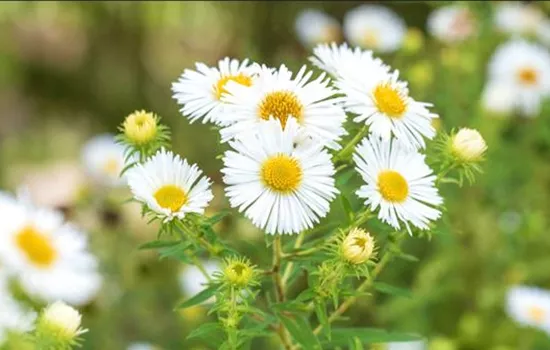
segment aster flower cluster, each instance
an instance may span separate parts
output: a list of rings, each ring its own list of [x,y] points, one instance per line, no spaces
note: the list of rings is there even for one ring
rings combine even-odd
[[[168,130],[151,112],[142,111],[130,114],[122,125],[117,140],[126,148],[126,159],[134,159],[123,172],[134,199],[142,205],[144,215],[161,224],[159,238],[141,248],[160,248],[160,255],[176,257],[192,266],[185,269],[181,279],[197,281],[185,294],[195,294],[180,305],[183,309],[210,302],[212,312],[217,313],[225,338],[220,347],[237,348],[261,330],[273,329],[288,350],[303,341],[275,305],[285,305],[289,286],[298,279],[300,268],[311,271],[309,286],[298,298],[304,310],[317,313],[319,325],[309,330],[313,339],[322,334],[330,338],[330,323],[348,308],[354,300],[342,300],[344,295],[361,293],[371,287],[376,276],[392,257],[401,255],[400,242],[410,235],[430,235],[442,212],[443,200],[436,185],[442,180],[452,181],[452,169],[461,175],[465,168],[458,165],[480,163],[487,147],[478,132],[469,130],[443,135],[446,147],[437,148],[436,156],[428,162],[425,150],[437,134],[433,123],[439,116],[431,111],[432,104],[415,100],[399,74],[369,50],[332,43],[315,46],[310,62],[323,71],[317,75],[304,64],[295,74],[287,66],[271,67],[250,61],[224,58],[214,68],[198,62],[195,70],[187,69],[172,86],[173,96],[190,122],[212,123],[219,132],[221,144],[226,150],[221,157],[223,164],[221,171],[228,204],[266,234],[266,242],[273,250],[273,264],[268,270],[254,264],[220,239],[212,227],[228,213],[205,215],[213,196],[212,181],[198,166],[170,150]],[[321,230],[339,196],[344,203],[348,223],[335,229]],[[266,278],[272,282],[273,296],[271,311],[263,311],[254,305]],[[346,172],[357,175],[358,185],[353,191],[336,183]],[[383,235],[371,233],[363,226],[375,220],[387,226]],[[319,264],[300,264],[300,259],[323,259]],[[309,239],[309,234],[322,230],[321,238]],[[294,248],[290,250],[284,241],[294,239]],[[357,288],[353,281],[358,279],[365,279]],[[440,175],[431,169],[439,163]],[[354,206],[349,201],[354,195],[358,201]],[[329,298],[334,308],[330,316]]]

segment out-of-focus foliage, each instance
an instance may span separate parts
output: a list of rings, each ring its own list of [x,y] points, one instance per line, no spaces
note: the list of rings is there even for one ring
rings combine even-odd
[[[89,232],[92,252],[100,258],[105,284],[96,301],[82,309],[84,326],[91,330],[84,335],[83,349],[122,349],[135,342],[151,342],[164,349],[207,349],[200,341],[185,339],[189,332],[209,319],[203,306],[174,311],[174,307],[186,297],[180,287],[181,264],[136,247],[153,239],[157,228],[145,224],[136,205],[121,205],[129,196],[125,189],[98,194],[83,176],[79,150],[90,136],[104,132],[114,133],[122,118],[137,109],[153,110],[172,130],[173,150],[197,164],[215,181],[212,212],[227,207],[220,176],[221,161],[215,157],[224,149],[207,125],[187,123],[171,96],[170,85],[185,68],[192,68],[196,60],[212,65],[224,56],[251,59],[275,66],[284,62],[292,69],[298,68],[311,53],[299,43],[294,32],[294,19],[303,8],[318,8],[340,19],[360,2],[104,2],[1,2],[0,7],[0,188],[13,190],[25,183],[36,198],[61,209]],[[447,2],[383,2],[403,17],[408,26],[423,30],[421,49],[380,55],[404,76],[415,99],[432,102],[445,131],[465,125],[479,130],[489,146],[483,173],[472,187],[444,187],[448,222],[428,240],[419,238],[409,239],[404,250],[420,259],[416,262],[399,260],[381,276],[383,281],[411,290],[399,298],[382,293],[361,299],[347,314],[354,325],[387,327],[395,330],[420,333],[431,342],[433,350],[468,349],[508,350],[550,348],[550,336],[533,329],[519,328],[505,313],[505,294],[509,285],[528,284],[550,289],[550,218],[550,104],[546,103],[537,118],[497,118],[481,110],[480,101],[490,56],[506,37],[493,29],[491,2],[468,3],[479,20],[478,37],[453,46],[437,42],[424,31],[427,15],[432,9]],[[216,225],[218,234],[246,253],[254,263],[265,263],[270,254],[256,248],[263,247],[263,235],[240,216],[229,216]],[[277,348],[277,340],[267,338],[256,343],[254,349]],[[544,2],[538,6],[548,11],[550,7]],[[341,215],[339,207],[330,215]]]

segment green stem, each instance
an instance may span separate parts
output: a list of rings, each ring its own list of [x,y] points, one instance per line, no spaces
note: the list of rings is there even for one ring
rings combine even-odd
[[[203,237],[196,234],[197,229],[188,227],[183,221],[175,220],[176,226],[180,231],[185,233],[192,239],[197,243],[202,246],[211,254],[215,256],[219,255],[219,250],[209,242]]]
[[[282,256],[281,238],[280,235],[275,235],[273,243],[273,266],[272,264],[273,278],[275,287],[276,297],[278,302],[283,302],[285,298],[284,291],[284,283],[280,273]]]
[[[284,272],[282,280],[283,285],[283,289],[290,276],[293,266],[293,262],[289,262]],[[298,249],[302,244],[305,238],[305,235],[306,231],[302,231],[299,235],[295,243],[294,248],[294,249]]]
[[[393,250],[387,250],[373,271],[365,281],[357,288],[357,292],[361,292],[365,291],[371,287],[378,276],[386,266],[391,260],[393,258],[394,252]],[[343,313],[347,311],[350,306],[357,300],[357,296],[349,296],[328,318],[328,322],[331,323],[340,317]],[[395,244],[399,246],[403,239],[407,235],[403,234],[399,234],[396,239]],[[322,325],[320,325],[314,329],[314,334],[319,334],[322,329]]]
[[[284,302],[285,298],[284,289],[284,282],[282,278],[280,273],[282,257],[282,250],[281,239],[280,235],[275,235],[273,242],[273,261],[272,266],[274,287],[276,296],[277,302]],[[283,345],[286,350],[292,349],[292,343],[289,336],[288,332],[285,328],[282,323],[279,323],[277,327],[277,332]]]
[[[368,128],[365,124],[350,142],[339,152],[334,156],[334,161],[343,160],[352,152],[356,144],[365,136],[368,131]]]
[[[210,283],[212,280],[211,276],[208,273],[206,269],[200,260],[195,256],[194,257],[193,255],[192,260],[195,265]],[[183,241],[187,240],[182,229],[177,229],[178,232],[182,241]]]

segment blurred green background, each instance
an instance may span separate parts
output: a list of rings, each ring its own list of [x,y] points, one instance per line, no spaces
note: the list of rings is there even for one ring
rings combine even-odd
[[[199,166],[216,182],[214,210],[226,206],[220,175],[221,161],[216,158],[224,149],[212,127],[198,123],[190,124],[179,112],[169,87],[186,68],[193,68],[196,61],[212,65],[225,56],[250,59],[274,66],[284,63],[293,70],[306,63],[311,51],[300,44],[294,32],[295,17],[304,8],[319,8],[341,21],[345,13],[363,2],[253,2],[114,2],[28,2],[0,2],[0,188],[12,191],[25,182],[38,181],[36,187],[51,190],[68,185],[60,170],[79,167],[81,146],[93,135],[106,132],[114,133],[124,117],[138,108],[156,112],[172,130],[175,151]],[[413,98],[433,103],[445,130],[462,126],[478,128],[490,146],[484,173],[471,188],[442,188],[448,213],[431,240],[416,238],[408,240],[406,250],[420,259],[417,263],[398,261],[382,276],[383,280],[412,290],[411,297],[398,298],[381,295],[364,299],[348,313],[352,323],[421,333],[438,344],[440,350],[465,349],[479,350],[550,349],[550,338],[542,332],[518,327],[504,314],[504,294],[508,285],[520,282],[550,289],[550,219],[550,105],[546,105],[538,118],[491,118],[479,106],[489,56],[505,38],[491,30],[490,2],[469,2],[480,21],[480,37],[454,47],[436,42],[425,33],[426,18],[432,9],[447,2],[383,2],[406,20],[408,26],[423,30],[424,46],[417,52],[379,55],[408,80]],[[84,325],[91,330],[85,337],[84,349],[123,349],[135,341],[151,342],[165,349],[206,348],[198,342],[184,340],[187,333],[206,318],[206,310],[200,307],[181,313],[172,310],[183,297],[178,280],[180,263],[158,259],[154,252],[137,251],[137,245],[154,238],[155,228],[145,226],[136,207],[119,205],[128,195],[125,191],[95,194],[89,189],[78,200],[54,203],[90,232],[93,252],[101,259],[105,285],[98,298],[84,309]],[[220,224],[219,233],[234,240],[255,262],[262,263],[262,252],[250,247],[252,242],[263,248],[263,237],[236,214]],[[258,344],[257,349],[268,347],[269,340]]]

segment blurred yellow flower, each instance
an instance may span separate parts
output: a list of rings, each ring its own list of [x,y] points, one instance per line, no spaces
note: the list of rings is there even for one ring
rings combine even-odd
[[[408,76],[411,83],[414,87],[420,90],[423,90],[433,82],[434,75],[433,64],[426,60],[422,60],[424,61],[417,62],[413,64],[408,72]],[[436,119],[432,119],[433,122]]]
[[[421,30],[413,27],[408,29],[405,35],[403,44],[402,48],[405,53],[411,54],[415,54],[419,52],[424,46],[424,36]]]

